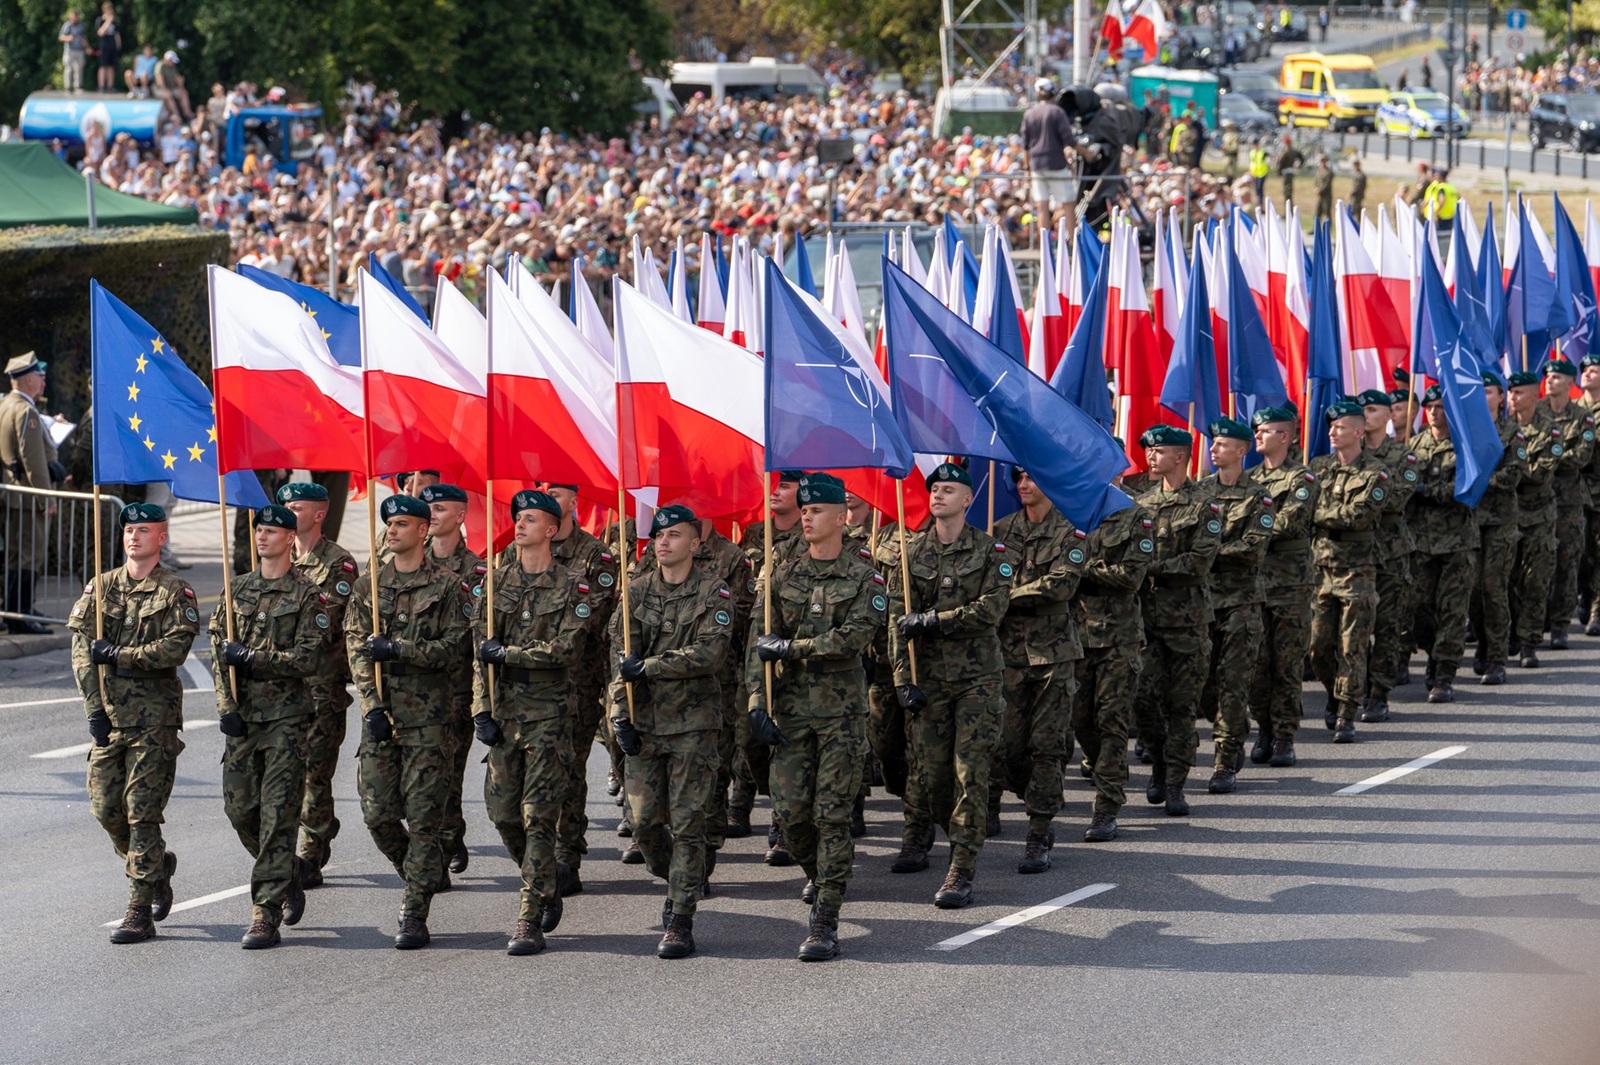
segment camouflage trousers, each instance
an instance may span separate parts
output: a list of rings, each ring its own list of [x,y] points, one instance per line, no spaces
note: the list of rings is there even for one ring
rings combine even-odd
[[[1579,570],[1579,622],[1583,623],[1600,613],[1600,506],[1585,509],[1585,532]]]
[[[472,718],[472,696],[470,689],[464,692],[458,690],[453,694],[447,730],[448,740],[447,776],[449,795],[442,826],[441,844],[447,856],[456,850],[465,837],[466,827],[463,809],[464,780],[474,738]]]
[[[1403,619],[1413,612],[1412,577],[1409,554],[1402,554],[1397,557],[1379,560],[1376,569],[1376,591],[1378,597],[1372,643],[1367,666],[1367,688],[1375,696],[1386,697],[1393,689],[1398,664],[1407,651],[1403,642]]]
[[[728,797],[732,779],[733,764],[739,751],[738,740],[740,724],[748,731],[747,713],[735,710],[731,702],[724,706],[724,723],[716,733],[716,746],[718,765],[716,780],[707,802],[706,815],[707,846],[711,850],[719,852],[726,842]]]
[[[1139,736],[1153,757],[1153,775],[1165,780],[1169,786],[1183,786],[1194,763],[1199,741],[1195,725],[1200,696],[1210,661],[1210,637],[1206,627],[1198,630],[1147,626],[1148,642],[1143,653],[1140,692],[1135,708]]]
[[[776,722],[789,742],[773,750],[770,767],[774,815],[783,830],[791,855],[817,887],[817,905],[823,912],[837,914],[852,873],[854,842],[850,834],[850,818],[868,748],[865,714],[858,712],[830,717],[786,713],[780,707]]]
[[[1465,628],[1468,618],[1471,590],[1474,584],[1473,553],[1468,550],[1443,554],[1418,554],[1415,559],[1414,586],[1417,605],[1415,631],[1418,646],[1429,658],[1435,683],[1453,683],[1464,651]]]
[[[303,835],[299,853],[321,867],[328,863],[336,823],[333,783],[347,729],[347,711],[351,698],[342,678],[319,678],[310,684],[315,708],[306,738],[308,753],[300,820]]]
[[[1293,741],[1303,713],[1303,670],[1309,648],[1312,611],[1312,589],[1288,589],[1288,594],[1269,595],[1262,608],[1264,638],[1257,659],[1250,694],[1251,711],[1261,734],[1274,740]]]
[[[1358,706],[1366,693],[1366,669],[1377,606],[1375,565],[1317,565],[1318,583],[1312,602],[1310,653],[1313,669],[1318,680],[1333,698],[1343,705],[1338,712],[1340,717],[1353,720]]]
[[[1046,834],[1063,804],[1063,772],[1073,748],[1070,724],[1074,694],[1078,686],[1074,661],[1042,666],[1006,667],[1003,676],[1004,705],[997,756],[990,775],[989,808],[998,808],[1003,790],[1008,787],[1023,801],[1029,817],[1029,834]]]
[[[736,727],[736,753],[731,769],[731,789],[728,806],[748,812],[753,809],[757,796],[764,793],[769,794],[770,748],[765,745],[751,743],[748,734],[748,721],[741,715]]]
[[[539,921],[547,900],[556,896],[557,823],[563,799],[570,784],[570,765],[574,747],[571,718],[557,717],[535,722],[500,721],[504,742],[488,749],[484,793],[485,807],[511,858],[520,865],[521,877],[519,920]]]
[[[1217,609],[1210,633],[1209,669],[1201,699],[1201,707],[1213,722],[1214,765],[1231,767],[1250,729],[1249,696],[1262,638],[1262,604],[1252,603]]]
[[[446,867],[442,842],[445,812],[449,798],[450,740],[446,724],[421,727],[395,727],[392,741],[376,745],[364,734],[357,755],[357,784],[364,820],[376,845],[405,881],[401,913],[427,919],[432,897],[442,885]]]
[[[1514,566],[1520,529],[1513,523],[1479,527],[1480,544],[1469,610],[1470,621],[1477,638],[1477,658],[1486,666],[1503,665],[1507,659],[1511,627],[1510,595],[1509,582]]]
[[[717,730],[703,730],[662,736],[643,733],[640,754],[627,756],[626,792],[636,840],[651,874],[666,880],[674,913],[693,916],[704,882],[707,857],[706,809],[717,778]]]
[[[1563,507],[1557,508],[1555,563],[1544,626],[1553,633],[1567,630],[1578,607],[1578,570],[1584,547],[1586,530],[1584,509],[1580,507]]]
[[[565,764],[567,776],[563,789],[560,808],[556,821],[556,859],[576,870],[587,853],[588,756],[594,744],[602,713],[601,696],[604,685],[598,678],[586,678],[573,684],[571,695],[570,742],[570,757]]]
[[[1003,703],[1002,677],[998,674],[947,684],[927,679],[921,684],[929,706],[908,719],[909,737],[920,793],[915,796],[908,786],[905,839],[924,842],[932,833],[913,838],[913,801],[925,802],[929,823],[943,826],[952,846],[952,865],[971,871],[984,842],[991,764],[998,746]]]
[[[881,767],[885,789],[890,795],[903,796],[907,785],[908,759],[907,733],[904,712],[896,699],[893,684],[874,681],[869,687],[868,737],[873,756]]]
[[[1130,642],[1103,648],[1085,648],[1085,657],[1076,662],[1076,693],[1071,705],[1070,728],[1091,764],[1095,795],[1094,812],[1115,815],[1125,803],[1125,787],[1128,777],[1128,737],[1141,661],[1136,647]]]
[[[1556,531],[1553,525],[1521,525],[1517,557],[1511,581],[1511,605],[1514,641],[1526,647],[1537,647],[1543,633],[1546,610],[1556,563]]]
[[[163,873],[167,849],[161,831],[165,809],[175,781],[177,757],[185,746],[176,727],[114,729],[106,747],[91,747],[88,755],[87,788],[91,812],[110,837],[117,856],[125,860],[125,871],[130,883],[130,902],[150,906]]]
[[[256,860],[251,875],[251,896],[257,914],[275,926],[280,922],[283,901],[293,877],[300,804],[303,796],[310,714],[261,724],[249,724],[246,737],[226,738],[222,772],[224,811],[247,852]]]

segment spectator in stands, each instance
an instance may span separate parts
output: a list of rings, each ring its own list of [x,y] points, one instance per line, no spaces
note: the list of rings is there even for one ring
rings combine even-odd
[[[129,98],[149,98],[153,86],[154,72],[159,61],[154,53],[153,46],[145,44],[131,67],[124,76]]]
[[[63,89],[71,93],[81,92],[87,45],[87,29],[77,9],[71,9],[58,35],[58,40],[63,46]]]

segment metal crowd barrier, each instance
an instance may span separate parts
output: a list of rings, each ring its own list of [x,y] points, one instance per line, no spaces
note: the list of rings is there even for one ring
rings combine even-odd
[[[0,601],[0,619],[63,624],[95,571],[94,530],[94,497],[82,492],[36,489],[15,485],[0,485],[0,570],[4,571],[6,597]],[[18,613],[12,592],[22,553],[30,554],[36,513],[45,509],[43,567],[33,573],[33,613]],[[101,566],[107,569],[122,562],[121,539],[117,532],[117,518],[124,504],[120,498],[101,492]]]

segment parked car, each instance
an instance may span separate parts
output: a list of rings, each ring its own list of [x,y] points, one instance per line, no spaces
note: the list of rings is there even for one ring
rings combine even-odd
[[[1536,97],[1528,115],[1529,139],[1531,146],[1536,150],[1549,143],[1562,142],[1569,144],[1575,151],[1588,152],[1600,147],[1600,95],[1547,93]]]
[[[1218,116],[1219,124],[1232,121],[1242,134],[1274,133],[1278,125],[1275,113],[1269,113],[1247,97],[1233,93],[1227,93],[1220,98],[1218,105]]]
[[[1219,82],[1224,93],[1246,97],[1258,106],[1272,114],[1276,114],[1279,106],[1280,92],[1277,72],[1273,70],[1234,68],[1218,73]]]
[[[1404,136],[1413,139],[1423,139],[1446,134],[1447,128],[1458,137],[1469,135],[1471,128],[1470,118],[1459,106],[1452,108],[1445,96],[1440,92],[1392,92],[1386,101],[1378,107],[1374,121],[1376,131],[1386,136]],[[1446,115],[1452,115],[1452,120],[1447,124]]]
[[[1287,42],[1310,42],[1310,22],[1302,9],[1292,8],[1289,12],[1289,19],[1286,24],[1279,18],[1273,18],[1272,37],[1274,41]]]

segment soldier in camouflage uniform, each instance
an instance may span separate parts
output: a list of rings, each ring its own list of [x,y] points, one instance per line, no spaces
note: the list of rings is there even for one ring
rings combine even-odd
[[[516,956],[536,954],[545,947],[544,935],[556,929],[563,912],[556,858],[557,819],[570,782],[570,761],[573,757],[570,670],[579,664],[593,613],[592,587],[575,571],[553,559],[551,541],[562,525],[563,507],[550,493],[527,490],[516,493],[510,503],[518,561],[496,567],[490,595],[480,596],[475,613],[474,638],[477,643],[472,721],[476,735],[489,748],[484,793],[487,813],[521,872],[520,910],[506,953]]]
[[[1003,785],[1008,786],[1024,801],[1029,821],[1023,856],[1017,867],[1018,873],[1042,873],[1050,867],[1055,835],[1052,822],[1062,806],[1063,768],[1073,751],[1070,728],[1078,662],[1084,657],[1071,604],[1087,560],[1087,535],[1067,521],[1023,468],[1013,467],[1011,474],[1022,508],[995,524],[995,537],[1007,545],[1014,569],[1008,609],[999,632],[1005,664],[1004,683],[1005,704],[1000,750],[990,781],[990,809],[997,814]]]
[[[98,577],[104,610],[97,609],[94,583],[90,583],[70,614],[72,667],[94,744],[89,753],[87,783],[91,812],[107,832],[130,880],[130,902],[121,924],[110,934],[113,944],[142,942],[155,936],[154,923],[164,920],[171,908],[176,855],[167,849],[160,828],[175,778],[177,757],[185,746],[178,734],[182,724],[182,686],[177,669],[187,658],[199,627],[195,596],[187,582],[159,566],[160,551],[167,538],[166,514],[160,506],[142,503],[125,506],[120,516],[126,564]],[[97,613],[103,613],[103,637],[96,637]]]
[[[219,605],[209,624],[220,731],[226,737],[222,776],[225,813],[255,863],[251,876],[252,922],[240,943],[246,949],[267,949],[280,943],[279,924],[297,925],[305,905],[303,870],[310,864],[295,854],[313,703],[307,683],[331,626],[324,596],[290,557],[298,519],[287,508],[270,504],[253,515],[259,569],[232,580],[230,621],[226,602]]]
[[[1470,597],[1473,550],[1479,541],[1471,509],[1455,499],[1457,458],[1440,389],[1434,385],[1423,395],[1427,429],[1409,441],[1418,460],[1419,479],[1415,490],[1413,515],[1418,547],[1415,563],[1416,605],[1415,637],[1428,658],[1426,679],[1429,703],[1452,702],[1454,681],[1464,648],[1464,634]]]
[[[1473,671],[1482,677],[1484,686],[1504,684],[1511,626],[1509,579],[1514,567],[1519,536],[1516,488],[1526,470],[1527,444],[1516,420],[1503,411],[1504,387],[1498,375],[1486,372],[1482,376],[1485,394],[1502,442],[1503,452],[1484,492],[1473,512],[1477,533],[1476,577],[1470,603],[1470,624],[1477,638]],[[1412,508],[1417,523],[1427,503],[1414,497]]]
[[[1508,378],[1508,405],[1526,440],[1527,468],[1517,488],[1519,536],[1517,559],[1511,578],[1512,646],[1523,668],[1538,668],[1536,649],[1542,637],[1547,604],[1556,563],[1556,512],[1554,475],[1565,454],[1563,427],[1538,408],[1539,378],[1532,373],[1518,372]]]
[[[792,854],[809,878],[801,898],[813,904],[809,930],[797,953],[801,961],[822,961],[838,956],[838,914],[851,875],[854,850],[849,821],[868,748],[866,735],[867,695],[862,656],[883,624],[887,607],[885,580],[843,539],[846,513],[842,481],[825,474],[811,474],[798,491],[806,553],[777,565],[756,599],[744,660],[752,737],[777,741],[769,763],[774,810]],[[767,588],[775,589],[771,603],[772,625],[765,631]],[[772,675],[769,705],[768,670]]]
[[[628,613],[615,612],[610,627],[612,653],[622,656],[608,693],[608,715],[619,743],[628,756],[624,781],[636,838],[649,871],[669,884],[662,912],[664,935],[657,948],[658,957],[677,960],[694,952],[693,919],[716,853],[707,849],[707,814],[718,771],[718,736],[723,723],[721,679],[732,636],[732,592],[719,577],[696,570],[692,556],[699,545],[698,520],[688,507],[673,504],[656,510],[652,523],[657,569],[643,573],[627,587]]]
[[[474,609],[469,586],[430,557],[424,539],[431,516],[427,505],[414,496],[392,495],[379,508],[391,557],[378,571],[378,604],[374,612],[370,580],[359,581],[349,602],[345,622],[346,646],[366,725],[357,756],[357,782],[364,819],[375,843],[405,883],[395,943],[397,949],[417,949],[429,943],[427,920],[432,897],[447,881],[443,847],[452,749],[450,717],[455,707],[453,665],[470,654],[470,619]]]
[[[1249,731],[1249,689],[1253,680],[1262,637],[1262,605],[1265,596],[1262,566],[1275,524],[1275,501],[1242,466],[1252,439],[1251,429],[1234,419],[1222,418],[1210,423],[1211,455],[1216,472],[1200,484],[1219,509],[1222,523],[1221,542],[1207,581],[1214,615],[1210,631],[1210,665],[1201,700],[1202,711],[1214,722],[1214,766],[1207,790],[1214,795],[1234,792],[1244,741]]]
[[[905,560],[912,584],[906,589],[899,565],[889,576],[891,599],[905,611],[891,631],[891,652],[897,696],[908,717],[914,768],[933,823],[943,826],[951,844],[951,863],[933,904],[944,909],[969,905],[977,856],[983,845],[992,758],[998,745],[1003,707],[1003,658],[997,629],[1007,607],[1014,568],[1003,544],[966,523],[965,514],[973,496],[972,480],[965,467],[944,462],[926,478],[934,527],[908,538]],[[914,828],[909,816],[900,859],[914,858],[923,841],[909,837]]]
[[[1318,573],[1311,628],[1311,658],[1315,674],[1329,696],[1324,721],[1334,733],[1334,743],[1354,742],[1357,712],[1366,690],[1366,667],[1377,604],[1374,532],[1387,506],[1389,476],[1378,461],[1362,452],[1365,412],[1360,404],[1347,400],[1331,404],[1325,413],[1332,453],[1314,458],[1311,468],[1320,487],[1313,519],[1313,559]]]
[[[1140,440],[1156,484],[1136,500],[1154,520],[1153,539],[1155,549],[1140,597],[1146,640],[1136,714],[1140,739],[1152,757],[1152,778],[1145,797],[1151,805],[1163,805],[1169,816],[1187,816],[1191,810],[1183,793],[1198,745],[1195,721],[1210,658],[1209,628],[1214,617],[1206,582],[1220,546],[1222,519],[1220,508],[1209,499],[1209,490],[1187,476],[1193,443],[1188,433],[1170,425],[1156,425],[1145,431]]]
[[[1367,670],[1368,690],[1358,719],[1364,723],[1379,723],[1389,719],[1388,695],[1394,687],[1398,662],[1408,653],[1402,642],[1403,619],[1412,609],[1410,558],[1416,546],[1406,520],[1406,508],[1418,480],[1417,459],[1403,439],[1389,434],[1393,412],[1389,394],[1380,390],[1368,390],[1355,398],[1365,411],[1365,454],[1379,462],[1389,475],[1386,506],[1378,524],[1375,551],[1378,604]]]
[[[1569,360],[1554,357],[1544,365],[1545,397],[1539,401],[1538,409],[1548,414],[1562,429],[1564,452],[1554,474],[1556,557],[1545,621],[1552,649],[1565,649],[1568,645],[1568,633],[1578,596],[1578,571],[1585,535],[1585,509],[1590,503],[1584,473],[1595,451],[1595,416],[1570,398],[1577,371]]]
[[[1583,474],[1588,501],[1585,512],[1585,533],[1580,571],[1580,595],[1578,613],[1580,622],[1585,622],[1585,635],[1600,636],[1600,443],[1593,448]],[[1591,353],[1581,358],[1579,383],[1584,393],[1577,402],[1593,417],[1600,419],[1600,353]]]
[[[1258,488],[1274,500],[1274,528],[1261,567],[1263,582],[1263,630],[1266,637],[1257,662],[1249,700],[1259,733],[1250,753],[1251,762],[1287,768],[1296,764],[1294,740],[1302,714],[1303,665],[1309,649],[1312,598],[1316,576],[1311,554],[1311,535],[1318,491],[1316,477],[1301,463],[1289,457],[1291,445],[1298,440],[1297,416],[1285,406],[1259,409],[1252,417],[1255,447],[1264,461],[1251,473]]]
[[[902,798],[902,839],[913,843],[902,848],[890,868],[891,873],[908,874],[924,870],[935,839],[932,817],[922,786],[923,777],[915,761],[917,752],[910,735],[910,723],[897,695],[887,626],[874,640],[874,676],[869,688],[869,742],[882,771],[886,791]],[[901,555],[899,522],[886,522],[880,528],[872,557],[880,573],[892,576],[898,569]]]
[[[45,390],[46,366],[30,352],[10,359],[4,368],[12,388],[0,398],[0,483],[48,491],[65,479],[66,471],[59,461],[56,447],[45,430],[37,403]],[[9,539],[0,555],[6,563],[4,598],[0,608],[21,615],[34,614],[35,585],[39,572],[45,569],[49,546],[48,523],[56,508],[55,502],[19,493],[6,493],[4,521]],[[39,622],[24,617],[7,619],[7,630],[13,634],[41,634],[51,631]]]

